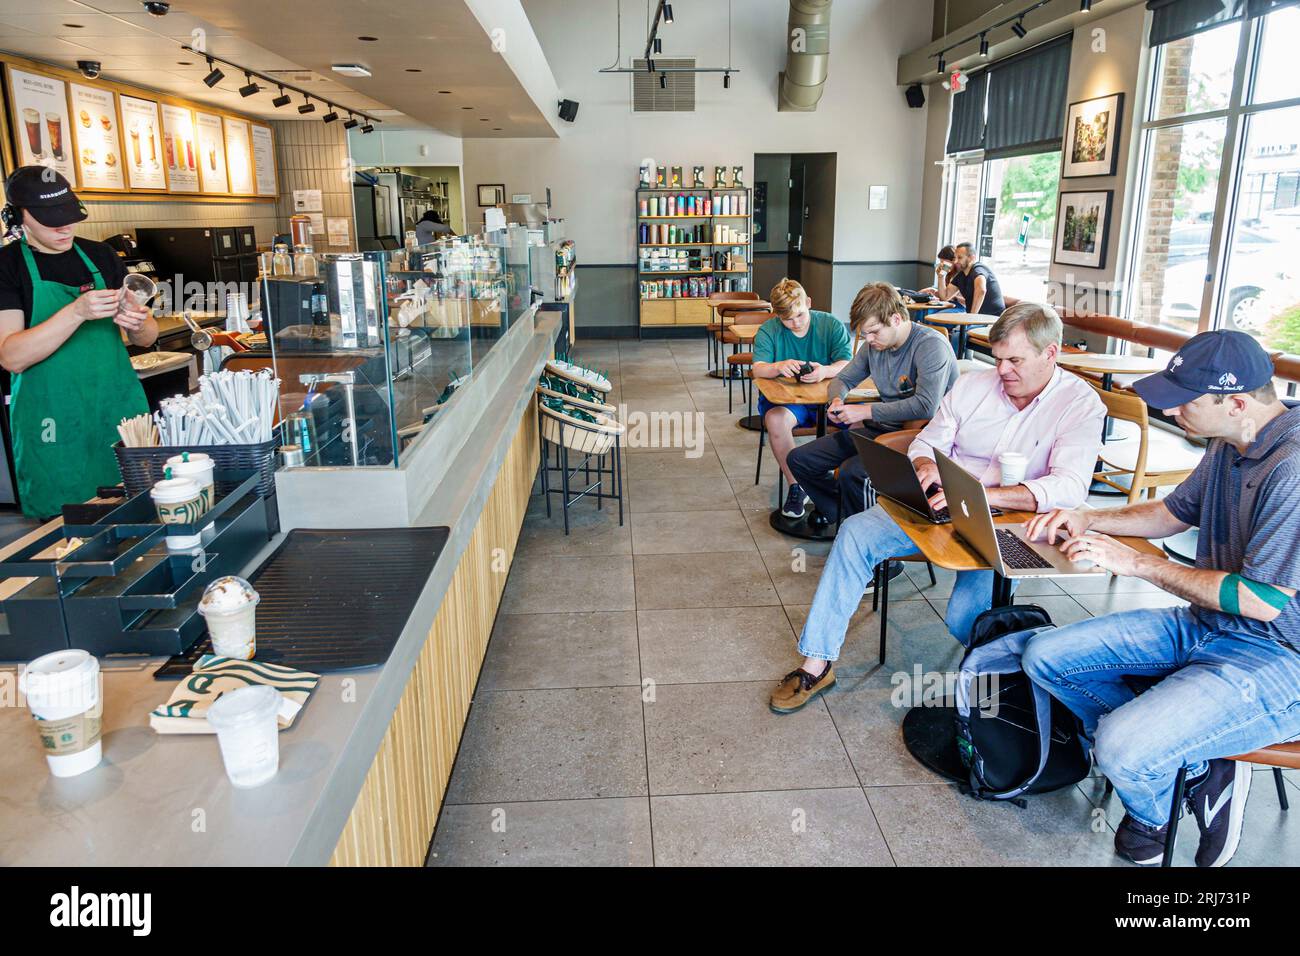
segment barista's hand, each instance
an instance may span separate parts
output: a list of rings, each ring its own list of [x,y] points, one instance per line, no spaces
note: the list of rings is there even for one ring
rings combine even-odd
[[[132,300],[124,299],[117,313],[114,318],[114,322],[128,332],[137,332],[142,329],[150,314],[148,309],[137,306]]]
[[[86,292],[76,299],[72,305],[74,315],[80,321],[85,321],[108,318],[116,315],[119,310],[119,291],[105,289]]]

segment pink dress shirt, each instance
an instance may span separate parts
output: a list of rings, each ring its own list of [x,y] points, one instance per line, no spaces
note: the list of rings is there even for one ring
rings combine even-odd
[[[1057,368],[1045,388],[1021,411],[1007,398],[996,369],[963,374],[942,401],[934,417],[910,445],[908,458],[932,457],[937,448],[991,488],[1002,485],[998,455],[1009,450],[1028,456],[1025,485],[1035,497],[1038,512],[1080,506],[1086,499],[1100,448],[1105,406],[1091,386],[1077,376]]]

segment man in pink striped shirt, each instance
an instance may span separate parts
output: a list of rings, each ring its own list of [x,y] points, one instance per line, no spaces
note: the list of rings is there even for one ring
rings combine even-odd
[[[1062,338],[1062,321],[1050,306],[1021,302],[1005,311],[988,332],[996,367],[963,375],[942,401],[934,418],[912,443],[908,454],[935,510],[947,506],[933,454],[936,448],[978,477],[987,488],[992,508],[1040,512],[1080,506],[1086,499],[1100,447],[1105,407],[1088,383],[1056,366]],[[826,564],[797,648],[805,660],[773,691],[770,706],[777,713],[791,713],[836,683],[832,663],[837,658],[849,623],[880,562],[917,552],[914,544],[878,504],[843,522]],[[958,572],[948,604],[946,622],[952,635],[967,644],[975,618],[992,603],[992,571]],[[1015,451],[1027,457],[1024,481],[1003,487],[998,455]]]

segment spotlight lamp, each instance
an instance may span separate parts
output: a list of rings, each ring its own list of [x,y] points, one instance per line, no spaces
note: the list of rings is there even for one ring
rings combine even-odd
[[[1091,11],[1092,4],[1092,0],[1081,0],[1080,5],[1080,11],[1086,13]]]
[[[372,124],[367,123],[361,127],[361,132],[364,134],[368,134],[373,132],[374,128]]]
[[[1017,37],[1022,39],[1027,35],[1027,31],[1023,24],[1023,15],[1011,27],[1012,31]]]
[[[673,24],[673,17],[671,4],[664,3],[664,8],[663,21],[667,24]]]
[[[656,36],[653,43],[653,51],[656,55],[662,53],[662,39]]]
[[[355,128],[360,124],[353,115],[349,113],[349,117],[343,124],[344,128],[350,130]]]
[[[987,34],[981,32],[980,36],[979,53],[980,57],[989,57],[989,43]]]
[[[659,73],[659,84],[661,89],[666,89],[666,73]]]
[[[946,64],[945,55],[941,53],[938,59],[937,72],[940,74],[944,74],[946,69]]]
[[[322,116],[323,122],[327,124],[335,122],[339,119],[339,115],[332,107],[330,111]]]
[[[238,92],[242,97],[246,98],[255,94],[260,91],[260,87],[252,78],[250,74],[245,73],[247,84],[239,88]]]
[[[291,101],[290,96],[286,94],[283,87],[280,87],[280,95],[272,99],[272,106],[276,108],[280,108],[288,105]]]
[[[730,85],[730,72],[724,72],[723,83],[725,89],[729,89]]]
[[[224,78],[224,74],[219,68],[215,67],[213,60],[208,57],[207,62],[210,71],[203,79],[204,84],[210,88],[214,87]]]
[[[301,114],[308,114],[314,112],[316,108],[315,104],[305,97],[305,102],[298,107],[298,112]]]

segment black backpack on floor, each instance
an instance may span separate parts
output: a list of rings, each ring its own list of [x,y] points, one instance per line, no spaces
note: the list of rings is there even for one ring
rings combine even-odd
[[[1028,641],[1037,631],[1054,626],[1046,610],[1033,604],[1002,607],[983,612],[974,623],[970,647],[960,664],[956,692],[958,745],[962,761],[971,774],[967,793],[979,799],[1014,801],[1023,806],[1022,795],[1048,792],[1080,782],[1090,771],[1091,755],[1078,718],[1064,705],[1029,679],[1021,668],[1021,657]]]

